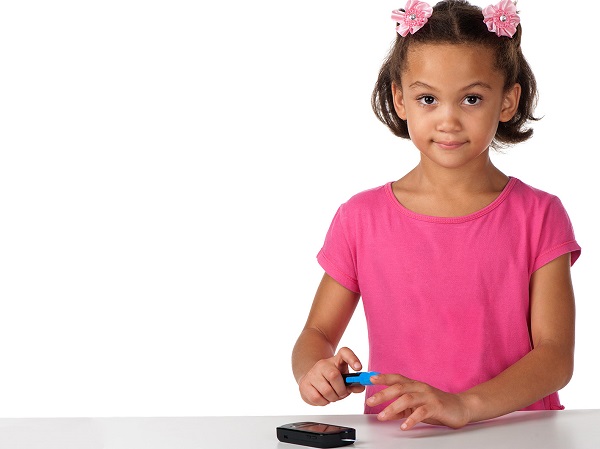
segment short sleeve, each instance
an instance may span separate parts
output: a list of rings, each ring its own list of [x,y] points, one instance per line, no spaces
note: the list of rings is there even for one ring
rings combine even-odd
[[[344,287],[356,293],[360,293],[359,285],[356,272],[356,263],[355,250],[349,242],[353,239],[348,238],[349,231],[346,226],[347,222],[344,218],[344,204],[337,211],[326,235],[324,244],[317,256],[317,260],[326,273]]]
[[[575,238],[573,227],[569,217],[560,199],[552,196],[552,200],[548,204],[541,218],[542,221],[539,228],[540,232],[537,255],[534,261],[532,272],[533,272],[558,257],[571,252],[571,266],[580,257],[581,249]]]

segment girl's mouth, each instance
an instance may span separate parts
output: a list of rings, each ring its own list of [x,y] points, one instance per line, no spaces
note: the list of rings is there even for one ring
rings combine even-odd
[[[465,142],[461,141],[434,141],[435,144],[439,147],[445,150],[453,150],[458,148],[462,146]]]

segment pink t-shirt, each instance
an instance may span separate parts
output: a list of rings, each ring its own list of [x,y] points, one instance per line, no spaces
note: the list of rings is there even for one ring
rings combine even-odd
[[[557,197],[529,186],[515,178],[511,178],[502,192],[489,206],[467,216],[447,218],[422,215],[404,208],[394,196],[391,183],[357,194],[339,208],[331,224],[317,259],[326,272],[344,287],[361,294],[367,321],[370,353],[369,370],[385,373],[398,373],[448,392],[461,392],[494,377],[532,350],[529,329],[529,284],[532,273],[557,257],[570,252],[572,265],[580,253],[568,215]],[[527,407],[527,410],[562,409],[557,392]],[[370,407],[365,404],[365,413],[379,413],[385,406]],[[383,387],[367,387],[367,398]]]

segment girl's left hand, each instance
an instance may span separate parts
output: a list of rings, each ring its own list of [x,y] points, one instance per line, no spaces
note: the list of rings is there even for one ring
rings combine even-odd
[[[460,395],[447,393],[424,383],[413,380],[398,374],[381,374],[370,378],[374,385],[387,385],[388,387],[367,399],[367,405],[372,407],[396,399],[377,415],[379,420],[384,421],[407,418],[401,426],[401,430],[408,430],[420,422],[439,425],[445,425],[452,428],[459,428],[469,423],[469,410]]]

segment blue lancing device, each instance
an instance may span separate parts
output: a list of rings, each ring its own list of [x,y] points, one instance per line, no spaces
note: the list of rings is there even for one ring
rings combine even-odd
[[[345,384],[349,386],[352,385],[373,385],[370,380],[370,376],[374,376],[380,374],[377,372],[357,372],[355,373],[342,374]]]

